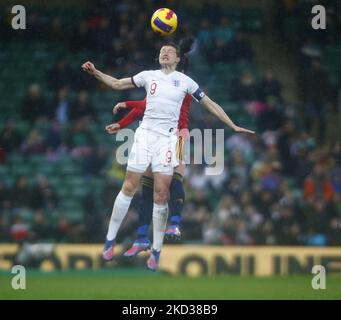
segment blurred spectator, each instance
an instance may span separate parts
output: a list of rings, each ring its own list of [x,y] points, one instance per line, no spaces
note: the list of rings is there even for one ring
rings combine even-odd
[[[58,90],[67,87],[71,87],[71,86],[74,81],[74,73],[70,66],[65,58],[61,58],[56,61],[56,62],[54,67],[48,72],[47,76],[47,80],[48,88],[52,90]]]
[[[274,97],[278,100],[282,99],[281,98],[281,86],[279,81],[276,77],[274,73],[271,69],[270,69],[265,72],[265,73],[260,85],[261,95],[262,100],[266,102],[269,97]]]
[[[331,156],[332,154],[333,159],[335,160],[335,164],[339,166],[341,166],[341,142],[339,141],[337,141],[334,145],[332,151]]]
[[[230,43],[234,38],[235,36],[235,31],[231,25],[231,23],[228,17],[224,16],[223,15],[220,19],[220,23],[219,24],[213,31],[213,35],[215,39],[222,41],[226,44]]]
[[[213,33],[210,21],[209,20],[206,15],[200,20],[200,24],[199,29],[197,35],[197,37],[201,47],[201,49],[205,51],[211,48],[212,44]]]
[[[15,242],[20,242],[20,243],[30,238],[30,231],[28,225],[25,223],[24,223],[22,219],[16,216],[11,224],[10,229],[9,231],[11,240]]]
[[[48,152],[54,152],[61,148],[63,143],[62,131],[62,127],[60,123],[58,121],[54,120],[55,121],[52,121],[48,130],[46,140],[46,144]]]
[[[251,45],[246,39],[245,41],[245,36],[241,31],[237,31],[235,38],[231,41],[230,40],[229,44],[227,45],[226,56],[227,54],[226,61],[232,63],[238,62],[245,63],[250,63],[253,61],[254,57],[254,53]]]
[[[105,232],[104,219],[103,214],[101,214],[96,205],[96,198],[92,192],[89,192],[84,198],[82,202],[84,210],[84,217],[83,219],[85,228],[85,232],[84,236],[87,243],[97,243],[102,241],[102,236]],[[112,202],[113,200],[115,198],[112,198]]]
[[[16,126],[16,122],[13,120],[8,120],[5,125],[0,134],[0,148],[4,150],[5,154],[12,152],[17,150],[20,145],[22,141],[22,138]]]
[[[113,38],[113,32],[112,28],[110,24],[110,20],[106,17],[102,17],[97,28],[92,29],[92,38],[91,36],[92,49],[97,51],[98,52],[104,52],[108,50],[111,42]]]
[[[231,98],[233,101],[242,102],[248,102],[257,101],[259,98],[259,92],[255,80],[253,76],[250,72],[244,72],[238,82],[236,83],[232,89],[232,94]]]
[[[300,70],[299,76],[304,78],[304,74],[311,68],[312,61],[315,59],[320,59],[322,54],[322,52],[319,44],[313,39],[309,37],[304,40],[299,53],[299,59],[298,63],[299,63]]]
[[[303,211],[305,215],[305,221],[304,225],[306,231],[303,237],[303,239],[306,245],[317,246],[325,246],[327,241],[326,234],[328,226],[328,221],[327,204],[323,198],[318,197],[308,202]]]
[[[221,222],[225,221],[231,218],[231,216],[238,216],[242,213],[240,208],[236,202],[234,197],[232,196],[228,196],[224,195],[220,200],[218,205],[218,209],[216,213],[217,219]]]
[[[237,151],[232,152],[231,157],[230,163],[229,167],[231,168],[230,173],[232,175],[238,176],[240,179],[242,186],[244,187],[247,185],[248,181],[248,167],[244,157],[242,153],[241,152],[236,150]]]
[[[245,222],[241,220],[239,220],[237,224],[236,231],[235,240],[235,244],[240,245],[250,245],[254,244],[254,241],[251,235],[251,234],[247,228],[247,226]]]
[[[20,176],[15,183],[14,187],[11,192],[11,199],[12,207],[15,208],[28,208],[32,206],[32,190],[28,183],[28,178],[25,176]]]
[[[209,245],[214,245],[221,244],[222,231],[221,230],[219,221],[213,218],[208,221],[208,223],[204,225],[203,234],[203,243]]]
[[[225,143],[226,148],[231,152],[235,150],[237,150],[242,153],[244,157],[249,158],[253,156],[254,150],[252,144],[252,137],[245,135],[235,134],[233,134],[229,137],[228,137]]]
[[[210,217],[209,212],[206,205],[198,205],[198,203],[192,202],[194,205],[194,210],[189,210],[184,213],[182,223],[184,235],[185,238],[194,240],[198,240],[202,239],[203,235],[203,226],[209,221]]]
[[[296,161],[295,172],[293,176],[296,181],[298,185],[303,185],[305,179],[313,170],[314,162],[312,158],[312,154],[307,152],[303,149],[300,149],[296,155]]]
[[[84,173],[88,175],[92,175],[97,176],[101,174],[107,162],[107,155],[106,151],[103,147],[99,147],[97,148],[93,148],[87,156],[86,156],[84,164]]]
[[[57,94],[50,108],[50,117],[55,120],[56,120],[61,124],[63,125],[68,123],[70,119],[70,106],[71,104],[69,98],[69,89],[66,87],[62,87],[64,88],[59,89]]]
[[[278,215],[274,221],[274,232],[276,239],[277,245],[300,245],[300,241],[299,236],[301,231],[298,223],[295,216],[293,208],[289,205],[285,204],[280,206],[278,211],[274,214]]]
[[[318,197],[322,198],[326,201],[330,201],[332,199],[334,190],[333,191],[333,186],[331,180],[327,177],[325,169],[319,164],[316,164],[313,169],[313,173],[306,178],[304,182],[304,196],[307,200],[307,198],[318,198]]]
[[[253,187],[253,193],[252,195],[253,203],[257,211],[261,214],[266,218],[270,217],[272,213],[273,205],[275,203],[276,199],[274,194],[267,190],[263,190],[261,186],[262,185],[256,184]]]
[[[40,210],[35,213],[33,217],[33,221],[31,230],[33,239],[34,240],[38,241],[51,239],[53,235],[53,234],[49,225],[45,217],[44,212]]]
[[[221,7],[219,3],[219,0],[206,0],[202,5],[201,9],[201,13],[203,13],[199,16],[204,16],[208,18],[211,21],[209,22],[216,23],[220,18],[222,13],[221,11]]]
[[[196,191],[197,190],[204,190],[205,188],[208,184],[208,179],[206,175],[204,174],[204,170],[202,167],[198,166],[194,166],[194,169],[193,167],[190,174],[186,179],[186,180],[191,189]]]
[[[249,205],[244,208],[245,220],[244,218],[246,225],[247,229],[251,232],[253,232],[257,230],[260,227],[264,220],[264,218],[256,209],[253,205]]]
[[[334,218],[330,221],[327,235],[328,233],[327,242],[328,240],[328,245],[333,246],[339,246],[341,242],[341,218]]]
[[[224,39],[217,38],[219,39],[213,39],[213,43],[212,47],[207,54],[207,60],[212,62],[212,64],[214,64],[224,62],[226,63],[228,58],[228,48],[227,44]]]
[[[21,111],[21,115],[24,120],[30,122],[31,124],[40,119],[47,119],[48,115],[47,104],[45,99],[43,96],[40,85],[34,83],[29,86],[27,94],[22,103]]]
[[[66,242],[70,241],[72,234],[72,225],[68,218],[63,215],[61,215],[58,219],[55,230],[54,238],[59,242]]]
[[[0,145],[0,164],[2,164],[6,162],[6,153],[5,149],[1,146],[1,143]]]
[[[283,113],[281,109],[277,106],[276,101],[269,101],[267,105],[267,108],[258,116],[257,123],[258,130],[261,132],[270,131],[274,131],[279,130],[284,122],[285,118],[284,114]]]
[[[305,125],[308,130],[311,131],[313,122],[317,119],[318,127],[318,133],[319,141],[323,143],[325,138],[326,122],[328,103],[332,101],[333,93],[329,81],[327,74],[321,69],[321,64],[319,60],[313,60],[312,66],[310,70],[306,73],[302,83],[303,95],[303,99],[305,107]]]
[[[295,175],[295,169],[297,164],[296,159],[292,153],[290,149],[291,144],[295,137],[296,132],[294,122],[290,120],[286,120],[279,129],[277,140],[276,142],[280,157],[280,160],[282,164],[283,174],[292,176]]]
[[[32,203],[32,207],[35,209],[44,209],[50,211],[57,209],[58,203],[58,198],[53,187],[51,186],[50,185],[48,179],[44,176],[40,175],[37,179],[37,184],[33,191]]]
[[[23,36],[23,40],[29,42],[39,40],[42,38],[46,37],[47,33],[46,32],[44,20],[46,21],[43,16],[43,14],[37,11],[29,11],[27,15],[27,24],[31,27],[26,29],[28,31],[24,33],[23,32],[22,38]]]
[[[281,171],[281,165],[279,162],[275,161],[276,162],[272,162],[268,171],[262,178],[261,181],[261,185],[263,190],[266,190],[276,194],[279,190],[280,186],[281,186],[282,178],[280,171]]]
[[[234,174],[229,177],[231,178],[227,180],[224,189],[230,194],[231,194],[236,197],[239,197],[242,191],[243,191],[243,186],[244,188],[243,182],[241,178],[241,176]]]
[[[9,232],[7,222],[6,222],[4,217],[0,214],[0,243],[8,241],[9,237]]]
[[[28,134],[27,138],[23,143],[21,147],[22,152],[23,152],[30,155],[35,154],[42,154],[45,152],[46,148],[45,142],[43,136],[39,130],[34,128]]]
[[[340,196],[341,194],[341,167],[337,167],[331,171],[331,179],[332,187],[334,192],[339,194]]]
[[[268,220],[266,220],[258,229],[253,232],[255,240],[257,244],[270,245],[277,245],[274,230],[274,225],[272,221]]]
[[[74,123],[72,127],[69,131],[67,135],[66,140],[67,145],[71,152],[71,155],[75,157],[87,156],[89,155],[94,144],[94,139],[92,133],[88,127],[88,122],[86,118],[83,118]]]
[[[48,39],[55,42],[62,43],[66,41],[66,37],[67,35],[65,32],[65,26],[63,26],[63,23],[61,18],[59,17],[55,17],[51,22],[49,31],[48,32]]]
[[[74,36],[70,37],[69,43],[69,47],[74,51],[87,50],[91,49],[91,45],[89,41],[90,34],[87,20],[81,20],[77,26],[74,28],[76,29],[73,34],[76,34],[75,38]]]
[[[3,181],[0,180],[0,218],[3,211],[10,208],[11,206],[11,196],[10,191],[6,186]]]
[[[207,200],[205,194],[203,190],[194,190],[192,196],[189,201],[189,205],[193,206],[195,208],[202,208],[206,210],[208,211],[206,212],[211,212],[212,209],[210,204]]]
[[[81,118],[86,117],[87,117],[91,120],[95,120],[96,119],[96,115],[95,111],[93,107],[90,103],[89,98],[87,91],[83,90],[79,92],[77,99],[72,105],[70,109],[70,118],[72,121],[76,121]]]

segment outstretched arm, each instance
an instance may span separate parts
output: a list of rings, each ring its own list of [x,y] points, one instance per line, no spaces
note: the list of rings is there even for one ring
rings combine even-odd
[[[113,108],[113,113],[115,114],[121,109],[138,109],[143,114],[146,108],[146,101],[145,99],[143,100],[133,101],[129,101],[121,102],[117,103]]]
[[[124,118],[122,118],[119,122],[108,125],[105,127],[106,131],[110,134],[114,134],[118,132],[119,130],[124,128],[143,116],[146,106],[146,100],[142,100],[138,101],[130,101],[120,102],[115,105],[113,109],[113,114],[117,114],[118,110],[127,108],[132,109]]]
[[[123,90],[130,89],[134,88],[131,78],[129,78],[117,79],[102,72],[96,69],[93,63],[92,63],[88,61],[82,65],[82,69],[91,75],[93,75],[95,78],[104,83],[108,86],[115,90]]]
[[[108,125],[105,127],[106,131],[110,134],[114,134],[118,132],[120,130],[126,127],[135,121],[143,115],[143,112],[136,108],[134,108],[123,118],[119,121],[119,122]]]
[[[126,127],[135,121],[143,116],[144,112],[138,109],[135,108],[131,110],[125,117],[121,119],[118,123],[119,124],[121,129],[125,128]]]
[[[251,130],[240,127],[234,124],[233,122],[228,116],[225,112],[218,104],[211,100],[208,96],[204,96],[199,102],[203,105],[213,114],[220,120],[226,124],[234,130],[234,131],[239,132],[243,132],[250,133],[254,134],[256,132]]]

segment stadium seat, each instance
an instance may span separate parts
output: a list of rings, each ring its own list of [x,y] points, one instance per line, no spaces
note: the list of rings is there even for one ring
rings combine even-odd
[[[7,175],[11,173],[11,168],[9,166],[2,164],[0,164],[0,179],[5,175]]]

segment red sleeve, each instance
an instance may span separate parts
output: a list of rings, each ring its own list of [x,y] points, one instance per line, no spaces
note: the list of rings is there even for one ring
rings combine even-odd
[[[139,118],[143,116],[146,106],[146,99],[142,100],[136,101],[125,101],[127,108],[132,109],[125,117],[121,119],[118,123],[122,129],[126,127],[135,121]]]
[[[146,99],[142,100],[136,101],[125,101],[127,107],[131,109],[139,109],[144,111],[146,108]]]
[[[184,99],[181,107],[179,120],[178,127],[179,130],[184,129],[188,129],[188,114],[190,105],[192,101],[192,96],[187,94]]]
[[[137,108],[133,108],[125,117],[121,119],[118,123],[122,129],[126,127],[135,121],[139,118],[144,114],[144,110],[139,109]]]

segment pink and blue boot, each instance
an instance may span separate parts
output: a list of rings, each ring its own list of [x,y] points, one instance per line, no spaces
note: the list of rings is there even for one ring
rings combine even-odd
[[[111,261],[113,259],[114,255],[115,240],[106,240],[102,254],[102,258],[106,261]]]
[[[159,261],[160,251],[156,251],[155,249],[152,249],[151,255],[147,261],[147,268],[152,271],[156,271],[158,269]]]

